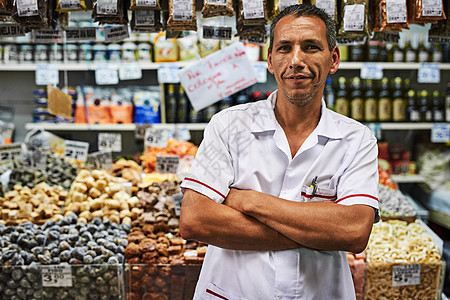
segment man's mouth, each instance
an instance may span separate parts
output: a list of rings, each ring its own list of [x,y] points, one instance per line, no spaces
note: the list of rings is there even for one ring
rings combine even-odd
[[[292,74],[294,75],[289,75],[285,76],[285,78],[290,79],[307,79],[312,77],[311,75],[303,74]]]

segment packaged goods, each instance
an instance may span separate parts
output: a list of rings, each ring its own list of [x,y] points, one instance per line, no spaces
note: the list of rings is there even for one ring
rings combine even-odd
[[[134,106],[134,114],[133,118],[135,124],[154,124],[161,123],[161,119],[160,110],[161,100],[160,91],[158,87],[149,87],[145,89],[139,89],[134,92],[133,100]]]
[[[365,292],[365,299],[438,299],[442,291],[442,283],[445,264],[441,259],[441,255],[435,243],[422,225],[417,221],[409,224],[404,221],[393,220],[385,222],[381,221],[373,226],[372,233],[366,251],[367,259],[367,274]]]
[[[337,4],[338,4],[336,0],[310,0],[312,5],[314,5],[325,10],[330,17],[334,20],[335,24],[338,24],[338,8]]]
[[[119,0],[105,1],[99,0],[101,1],[93,1],[93,5],[92,16],[95,22],[99,22],[101,24],[128,24],[128,17],[126,8],[128,7],[126,0]]]
[[[369,34],[368,21],[368,17],[369,1],[365,0],[343,0],[341,6],[341,14],[340,27],[338,33],[339,37],[351,38],[356,38],[367,37]]]
[[[164,36],[164,32],[160,32],[152,36],[154,51],[154,58],[155,62],[174,62],[178,61],[178,47],[176,39],[171,38],[167,38]]]
[[[160,32],[162,29],[161,19],[161,15],[159,10],[136,10],[132,12],[132,17],[130,25],[132,30],[140,32]]]
[[[409,23],[413,23],[421,25],[425,25],[427,23],[435,23],[440,20],[447,18],[444,11],[444,2],[441,0],[433,1],[413,0],[408,2],[408,19]]]
[[[116,124],[129,124],[133,123],[133,107],[132,103],[128,99],[130,98],[124,95],[129,94],[121,90],[116,93],[113,89],[110,95],[111,103],[110,101],[111,119],[111,123]]]
[[[196,33],[190,33],[188,35],[178,39],[177,40],[178,45],[180,53],[179,58],[180,61],[186,61],[198,59],[200,58],[198,43],[198,38]]]
[[[197,31],[197,24],[195,8],[195,0],[169,0],[169,17],[167,21],[167,30],[174,31],[181,31],[188,30]]]
[[[407,19],[407,13],[406,0],[403,4],[401,3],[393,3],[392,1],[384,0],[371,1],[372,12],[375,12],[372,22],[372,31],[400,31],[403,29],[409,29],[409,25]]]
[[[203,5],[202,14],[203,18],[207,18],[221,16],[227,16],[231,17],[234,16],[234,10],[232,0],[205,0],[203,1]]]
[[[0,3],[0,18],[5,18],[11,15],[11,11],[13,6],[13,1],[9,0],[1,0]]]
[[[85,87],[86,99],[83,99],[83,93],[80,91],[78,94],[77,104],[75,110],[74,123],[93,124],[109,124],[112,122],[111,113],[111,109],[110,100],[108,96],[104,90],[96,89],[88,87]]]
[[[47,1],[43,0],[35,0],[29,1],[19,0],[15,1],[12,9],[11,16],[20,26],[29,30],[33,29],[35,30],[47,28],[48,25],[47,8],[48,10]]]

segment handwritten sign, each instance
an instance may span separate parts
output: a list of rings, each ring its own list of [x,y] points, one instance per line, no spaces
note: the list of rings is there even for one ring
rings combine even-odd
[[[120,80],[134,80],[141,79],[142,77],[142,70],[139,64],[137,63],[123,63],[125,64],[120,64],[119,69],[119,76]]]
[[[199,111],[224,98],[258,82],[257,78],[251,63],[245,52],[244,45],[239,42],[231,45],[204,58],[193,64],[183,68],[179,73],[180,81],[189,97],[194,110]]]
[[[117,67],[116,65],[111,65],[105,64],[103,65],[98,65],[95,70],[95,78],[96,84],[101,85],[105,85],[118,84],[119,82],[118,72]]]
[[[86,161],[88,153],[89,143],[85,142],[66,140],[65,141],[64,158],[75,159],[81,161]]]
[[[383,69],[381,65],[382,64],[374,63],[363,63],[360,72],[360,78],[363,79],[371,79],[378,80],[382,78],[383,76]]]
[[[450,141],[450,124],[440,123],[436,123],[432,125],[431,134],[431,142],[434,143],[445,143]]]
[[[70,265],[41,265],[42,275],[42,287],[72,287],[72,273]]]
[[[110,150],[114,152],[121,152],[122,150],[122,138],[120,133],[99,133],[98,138],[98,149],[101,150]]]
[[[165,173],[177,173],[178,165],[180,160],[180,156],[169,156],[157,155],[156,158],[156,172]]]
[[[145,129],[144,144],[145,147],[166,147],[167,145],[168,140],[170,136],[169,132],[165,129],[149,127]]]
[[[418,77],[417,81],[420,83],[439,83],[440,81],[440,71],[438,63],[421,63],[418,70]]]

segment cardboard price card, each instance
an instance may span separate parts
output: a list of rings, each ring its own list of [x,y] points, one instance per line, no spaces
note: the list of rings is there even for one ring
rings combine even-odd
[[[113,167],[113,162],[112,153],[110,149],[106,150],[104,150],[91,153],[87,156],[87,159],[86,164],[88,169],[98,169],[111,170]]]
[[[243,43],[238,42],[224,48],[209,55],[193,64],[183,68],[179,73],[180,81],[186,92],[190,100],[194,110],[198,111],[228,96],[256,83],[258,80],[252,65],[246,54]]]
[[[166,147],[169,139],[170,135],[167,129],[161,129],[150,127],[149,127],[145,129],[144,145],[147,149],[147,147]]]
[[[121,152],[122,150],[122,137],[120,133],[99,133],[98,138],[98,149],[101,150],[110,150],[114,152]]]
[[[87,158],[89,146],[89,143],[85,142],[66,140],[65,142],[64,157],[70,159],[74,159],[80,161],[85,162]]]
[[[420,285],[420,274],[421,266],[420,264],[416,264],[414,265],[400,265],[392,266],[392,286]]]

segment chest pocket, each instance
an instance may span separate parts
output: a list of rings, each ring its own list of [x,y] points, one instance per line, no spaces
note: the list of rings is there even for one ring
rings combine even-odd
[[[304,202],[317,202],[328,201],[332,201],[336,200],[336,189],[318,188],[320,187],[317,188],[315,192],[313,187],[306,185],[302,187],[301,194],[301,201]]]
[[[233,295],[229,292],[222,289],[215,285],[214,283],[210,282],[207,287],[205,299],[210,300],[246,300],[245,298],[241,298]]]

